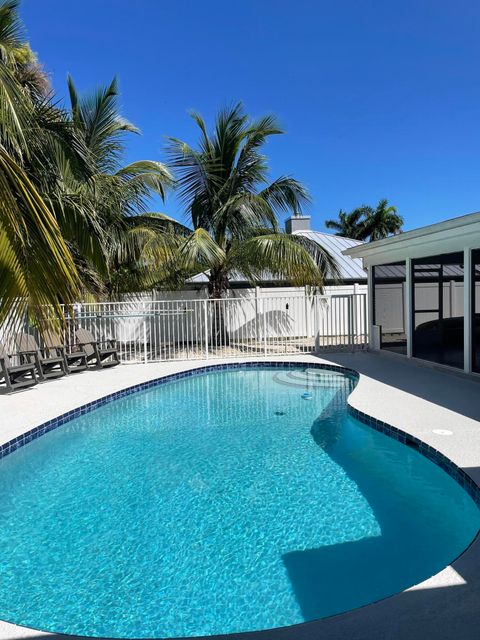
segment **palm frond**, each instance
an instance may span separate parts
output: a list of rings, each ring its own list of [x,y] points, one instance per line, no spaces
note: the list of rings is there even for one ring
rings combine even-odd
[[[143,160],[129,164],[117,171],[115,175],[133,184],[140,185],[148,190],[158,193],[164,201],[166,194],[166,189],[173,187],[173,177],[169,170],[163,163],[147,160]]]
[[[15,154],[18,159],[28,155],[28,148],[26,142],[25,133],[31,120],[32,106],[22,93],[18,85],[12,72],[4,63],[0,61],[0,142],[5,149]]]
[[[79,96],[74,84],[73,79],[69,76],[68,83],[72,112],[77,129],[81,131],[86,145],[99,170],[106,171],[114,171],[123,151],[122,136],[125,132],[140,133],[137,128],[119,115],[118,108],[118,90],[117,81],[115,77],[108,86],[99,88],[91,94],[83,97]]]
[[[15,52],[21,47],[25,40],[25,33],[19,16],[18,9],[20,4],[19,0],[4,0],[0,6],[0,60],[4,63],[9,63],[11,64],[15,62]]]
[[[47,304],[52,307],[57,318],[62,318],[61,302],[69,304],[74,301],[79,282],[74,263],[54,218],[25,172],[4,150],[0,148],[0,234],[2,238],[0,260],[2,271],[0,275],[0,298],[2,302],[0,309],[0,323],[8,319],[18,306],[28,306],[42,326],[51,316],[47,311]]]
[[[258,194],[269,203],[275,212],[282,213],[293,211],[295,213],[301,213],[304,206],[310,202],[310,197],[306,188],[298,181],[291,177],[283,176],[273,182]]]
[[[319,288],[323,287],[325,276],[324,268],[317,263],[312,254],[311,247],[307,248],[293,236],[282,233],[257,236],[236,244],[231,253],[229,263],[229,269],[238,271],[243,274],[252,284],[261,280],[268,271],[270,277],[289,281],[293,286],[313,286]]]
[[[270,232],[278,230],[277,219],[273,210],[268,202],[260,196],[254,193],[243,192],[231,197],[228,201],[217,209],[211,219],[211,225],[214,231],[215,236],[221,238],[240,238],[251,235],[251,229],[264,226],[269,228]]]
[[[337,262],[325,248],[313,240],[305,236],[294,234],[290,236],[293,241],[305,249],[311,257],[322,275],[322,280],[328,279],[334,281],[339,281],[341,278],[340,270]]]
[[[178,254],[175,260],[176,267],[185,270],[190,271],[195,270],[202,271],[206,269],[217,268],[225,261],[225,253],[221,247],[217,244],[206,230],[199,228],[194,231],[183,241],[178,250]]]

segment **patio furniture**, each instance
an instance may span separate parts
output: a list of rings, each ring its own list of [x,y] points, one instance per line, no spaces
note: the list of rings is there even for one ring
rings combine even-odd
[[[119,354],[116,348],[116,340],[110,339],[103,342],[96,341],[91,331],[81,328],[76,331],[77,338],[79,345],[83,348],[87,355],[87,362],[94,360],[97,367],[105,368],[118,365],[120,363]]]
[[[42,381],[49,379],[61,377],[68,373],[66,364],[62,356],[56,356],[52,357],[47,355],[47,350],[42,351],[38,345],[35,337],[30,334],[25,333],[21,333],[17,339],[18,352],[24,364],[27,363],[33,364],[36,366],[39,379]]]
[[[20,389],[29,387],[39,383],[35,374],[35,365],[28,363],[29,364],[12,365],[10,359],[11,355],[9,355],[2,344],[0,344],[0,380],[4,382],[9,393]]]
[[[45,333],[44,340],[46,348],[50,356],[53,353],[57,356],[63,357],[68,373],[72,373],[84,371],[88,368],[87,361],[87,354],[84,350],[77,347],[77,350],[67,351],[67,347],[63,344],[59,336],[54,331],[50,331]]]

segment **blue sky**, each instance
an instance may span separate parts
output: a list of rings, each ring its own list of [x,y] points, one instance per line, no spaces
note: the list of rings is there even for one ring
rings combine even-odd
[[[194,142],[197,134],[187,110],[198,109],[209,122],[220,106],[242,99],[248,112],[255,116],[275,112],[287,132],[267,145],[273,176],[290,173],[308,185],[314,200],[310,210],[314,227],[321,230],[325,219],[364,203],[372,204],[384,197],[397,206],[407,229],[480,210],[480,37],[480,5],[477,1],[415,0],[347,0],[340,2],[317,0],[174,0],[83,0],[79,3],[62,0],[23,0],[21,10],[31,44],[52,77],[58,95],[66,96],[65,79],[70,72],[81,91],[109,82],[115,74],[120,81],[122,113],[143,130],[142,137],[130,136],[127,159],[164,159],[165,136],[170,135]],[[183,213],[174,196],[158,208],[182,220]]]

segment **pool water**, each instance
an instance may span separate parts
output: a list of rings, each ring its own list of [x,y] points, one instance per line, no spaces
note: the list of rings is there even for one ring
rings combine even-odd
[[[68,423],[0,460],[0,618],[39,629],[80,635],[140,638],[218,634],[283,626],[334,614],[389,596],[438,572],[466,548],[480,528],[480,513],[474,502],[450,476],[415,451],[353,419],[346,411],[346,400],[355,383],[351,377],[332,371],[273,368],[244,368],[191,376],[122,398]]]

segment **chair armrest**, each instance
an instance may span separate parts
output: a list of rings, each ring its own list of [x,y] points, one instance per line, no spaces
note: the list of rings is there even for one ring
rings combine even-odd
[[[96,344],[100,346],[105,346],[109,347],[116,348],[116,346],[117,340],[108,338],[108,339],[97,341]]]
[[[23,364],[34,364],[40,371],[41,364],[41,360],[43,357],[40,350],[28,350],[24,351],[19,351],[18,354],[20,358],[20,362]],[[31,357],[33,357],[33,363]]]
[[[43,357],[40,350],[21,350],[23,351],[18,351],[18,355],[22,364],[26,364],[31,363],[32,356],[35,364],[39,365],[40,358]]]

